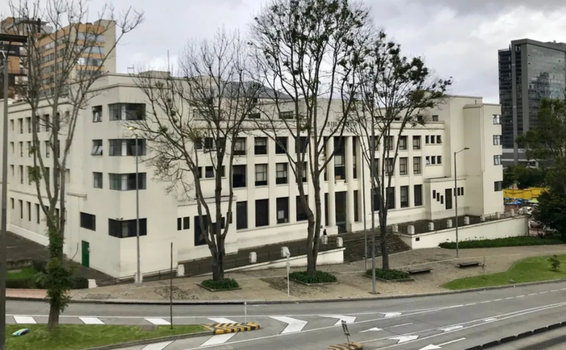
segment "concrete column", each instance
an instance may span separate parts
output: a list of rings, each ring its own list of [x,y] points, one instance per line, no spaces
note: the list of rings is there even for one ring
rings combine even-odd
[[[346,198],[346,226],[349,233],[352,225],[355,221],[354,210],[354,191],[353,186],[354,182],[353,167],[354,164],[353,159],[353,141],[351,136],[347,136],[345,139],[345,165],[347,189]]]
[[[336,226],[336,220],[335,197],[335,180],[334,161],[332,158],[327,165],[328,192],[328,225],[332,227]],[[332,154],[334,147],[334,138],[329,136],[326,148],[326,154]]]

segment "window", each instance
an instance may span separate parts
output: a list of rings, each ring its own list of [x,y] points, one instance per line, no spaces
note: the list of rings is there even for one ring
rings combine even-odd
[[[387,158],[385,163],[386,169],[386,171],[388,175],[392,175],[394,172],[394,159],[390,158]]]
[[[32,177],[30,175],[32,167],[27,165],[26,170],[28,177],[28,185],[31,185],[32,181]],[[66,181],[68,178],[70,177],[66,177]],[[68,175],[67,173],[66,175]]]
[[[117,220],[109,219],[109,225],[108,223],[109,231],[109,236],[120,238],[137,237],[137,227],[136,220]],[[147,236],[147,219],[143,218],[139,220],[139,236]]]
[[[439,120],[439,116],[437,115],[432,115],[432,121],[434,122],[438,122]]]
[[[255,210],[256,216],[255,214],[256,227],[268,226],[269,224],[269,200],[267,199],[262,199],[260,200],[256,200],[255,203]]]
[[[248,227],[247,222],[247,202],[237,202],[236,205],[236,228],[239,229],[245,229]]]
[[[136,156],[136,139],[109,139],[109,156]],[[146,139],[137,139],[137,143],[139,154],[137,154],[141,156],[146,155]]]
[[[30,221],[31,223],[32,218],[31,220],[32,214],[31,208],[31,204],[28,200],[28,202],[26,202],[27,211],[28,215],[28,221]]]
[[[263,186],[267,185],[268,181],[267,180],[268,177],[267,164],[259,164],[255,165],[255,185],[258,186]]]
[[[442,156],[437,156],[436,159],[437,159],[436,163],[439,165],[443,164],[442,163]]]
[[[36,219],[36,223],[39,224],[40,222],[40,208],[39,204],[35,204]],[[13,206],[13,203],[12,204]]]
[[[51,121],[50,116],[49,114],[45,114],[44,116],[43,114],[43,121],[45,125],[45,130],[46,132],[50,130],[50,125]]]
[[[235,188],[246,187],[246,165],[234,165],[233,168],[232,180],[234,189]]]
[[[276,166],[276,184],[286,184],[288,181],[288,171],[287,173],[288,168],[288,164],[286,163],[277,163]]]
[[[246,138],[236,138],[234,145],[234,155],[245,155],[246,153]]]
[[[386,136],[385,139],[385,146],[387,150],[393,150],[394,146],[394,136]]]
[[[296,153],[305,153],[308,146],[308,138],[306,137],[297,137],[295,140],[295,145]]]
[[[445,199],[446,197],[445,204],[445,209],[448,210],[452,209],[453,208],[452,203],[453,198],[452,193],[453,189],[451,188],[447,189],[445,189]]]
[[[199,216],[195,216],[194,219],[194,245],[196,246],[205,245],[206,243],[206,239],[205,235],[208,235],[208,216],[204,215],[202,217],[202,225],[204,226],[201,226],[201,217]]]
[[[422,157],[414,157],[413,160],[413,174],[418,175],[422,173]]]
[[[183,217],[181,218],[177,218],[177,229],[178,231],[190,229],[190,217]]]
[[[10,149],[12,154],[14,154],[15,150],[14,142],[10,142]]]
[[[436,138],[436,142],[437,144],[441,144],[442,142],[441,135],[437,135]]]
[[[250,113],[248,114],[247,115],[248,119],[258,119],[262,116],[261,115],[260,113]]]
[[[14,131],[14,120],[10,120],[10,130],[13,131]]]
[[[286,154],[288,137],[277,137],[276,140],[276,144],[275,146],[276,150],[276,154]]]
[[[14,209],[15,205],[15,201],[14,198],[10,198],[11,208],[12,209]]]
[[[20,157],[23,157],[24,151],[23,142],[19,142],[19,149]]]
[[[21,200],[19,200],[19,205],[20,215],[20,219],[23,219],[23,201]]]
[[[503,190],[503,182],[501,181],[498,181],[494,182],[494,190],[495,192],[499,192]]]
[[[24,170],[23,166],[19,166],[19,172],[20,180],[20,184],[23,184],[24,182]]]
[[[493,125],[500,125],[501,123],[501,116],[496,114],[495,113],[492,117]]]
[[[81,212],[80,215],[80,227],[94,231],[96,231],[96,216],[94,215]]]
[[[99,156],[103,155],[103,141],[101,140],[93,140],[92,143],[93,144],[92,146],[91,155],[94,155]]]
[[[22,134],[23,134],[23,118],[19,118],[18,121],[19,133]]]
[[[400,158],[399,159],[399,167],[400,175],[408,175],[408,158],[404,157]]]
[[[205,177],[208,178],[213,178],[214,176],[214,168],[211,166],[206,166],[205,169]]]
[[[409,207],[409,186],[401,186],[400,189],[400,204],[401,208],[405,208]]]
[[[402,150],[407,150],[407,136],[400,136],[399,143],[399,149]]]
[[[123,190],[121,191],[130,190],[136,190],[136,173],[131,173],[129,174],[109,174],[110,186],[110,190]],[[146,173],[139,173],[138,188],[141,190],[146,189]]]
[[[501,135],[493,135],[493,145],[501,145]]]
[[[27,133],[31,133],[32,131],[31,117],[27,117],[25,121],[26,123],[26,125]]]
[[[109,104],[109,120],[113,121],[124,120],[144,120],[146,112],[145,104],[121,103],[115,104]]]
[[[279,118],[282,119],[293,119],[294,117],[294,111],[284,111],[279,113]]]
[[[413,149],[421,149],[421,137],[419,136],[413,136]]]
[[[31,141],[27,141],[27,150],[26,150],[29,158],[30,156],[31,158],[32,152],[32,148]]]
[[[296,196],[296,220],[299,221],[304,221],[308,219],[307,212],[302,203],[301,198],[300,196]],[[308,196],[305,196],[305,199],[308,204]]]
[[[46,158],[50,158],[51,148],[50,143],[49,141],[45,141],[45,152]]]
[[[103,188],[103,176],[102,172],[93,172],[93,187],[95,188],[99,188],[99,189]]]
[[[282,198],[277,198],[276,202],[277,218],[277,224],[286,223],[289,221],[289,198],[287,197],[280,197]]]
[[[499,166],[497,165],[501,165],[501,155],[494,155],[494,165]]]
[[[387,201],[388,209],[394,209],[396,208],[395,197],[395,187],[388,187],[386,193],[387,197]]]
[[[254,140],[254,154],[259,155],[263,155],[267,154],[267,138],[265,137],[256,137]]]
[[[94,106],[92,107],[92,111],[93,123],[103,122],[102,121],[102,110],[103,112],[102,106]]]
[[[302,168],[302,181],[303,183],[307,182],[307,175],[309,171],[308,164],[307,162],[304,162]],[[297,174],[295,175],[297,184],[299,181],[298,177],[297,179]],[[299,164],[301,163],[296,163]]]
[[[421,206],[423,205],[422,196],[422,185],[418,184],[420,185],[414,185],[414,206]]]
[[[430,142],[430,137],[431,136],[427,135],[425,137],[425,144],[429,144]]]

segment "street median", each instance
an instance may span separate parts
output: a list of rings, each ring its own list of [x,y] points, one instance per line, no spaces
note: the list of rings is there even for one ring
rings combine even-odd
[[[245,323],[223,323],[211,324],[203,325],[203,327],[213,332],[214,335],[234,333],[250,331],[256,330],[260,329],[260,325],[256,323],[252,322]]]
[[[329,350],[363,350],[363,346],[361,343],[351,342],[352,343],[348,343],[333,345],[326,348]]]

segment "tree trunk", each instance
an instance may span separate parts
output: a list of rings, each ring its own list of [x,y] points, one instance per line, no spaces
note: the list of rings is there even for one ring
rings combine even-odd
[[[57,327],[59,323],[59,318],[60,314],[59,309],[58,307],[52,304],[50,306],[48,322],[48,329],[52,330],[53,329]]]
[[[382,218],[380,225],[380,246],[382,257],[382,269],[385,270],[389,270],[389,258],[387,246],[387,222],[386,218]]]

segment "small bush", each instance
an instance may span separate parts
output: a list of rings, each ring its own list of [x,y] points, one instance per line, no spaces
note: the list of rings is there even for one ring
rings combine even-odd
[[[397,280],[406,279],[410,277],[408,272],[397,270],[387,270],[377,269],[376,267],[375,271],[376,273],[376,277],[379,278],[386,280]],[[373,270],[369,269],[365,272],[367,276],[372,276],[372,271]]]
[[[35,288],[35,279],[33,278],[24,278],[22,279],[7,279],[6,282],[6,288],[23,289],[31,289]]]
[[[206,280],[201,283],[204,287],[211,289],[218,290],[230,290],[239,288],[239,285],[237,281],[233,279],[224,279],[219,281],[215,281],[211,279],[210,280]]]
[[[72,289],[87,289],[89,285],[89,282],[87,278],[81,277],[74,277]]]
[[[32,260],[32,265],[33,269],[37,272],[45,273],[46,269],[47,262],[43,260]]]
[[[289,279],[292,280],[304,283],[312,284],[319,283],[329,283],[336,282],[337,278],[333,275],[329,273],[321,271],[316,271],[316,274],[313,276],[309,276],[306,271],[296,271],[298,272],[293,272],[289,274]]]
[[[463,241],[459,242],[459,249],[485,248],[505,247],[522,246],[551,245],[564,244],[563,240],[556,238],[542,238],[531,236],[519,236],[515,237],[512,237],[493,239]],[[444,242],[439,244],[440,248],[451,249],[456,249],[456,242]]]
[[[559,270],[561,262],[559,260],[557,255],[554,255],[548,259],[549,264],[550,263],[552,272],[553,271],[556,272]]]

